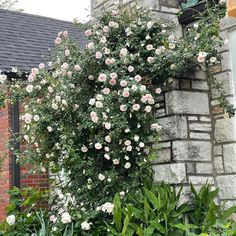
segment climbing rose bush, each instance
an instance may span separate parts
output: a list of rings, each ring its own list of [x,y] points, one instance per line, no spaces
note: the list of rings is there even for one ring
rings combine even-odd
[[[190,28],[186,39],[179,39],[173,27],[167,23],[154,20],[149,12],[136,8],[132,10],[119,14],[115,11],[106,14],[93,26],[84,32],[88,42],[86,48],[82,48],[71,39],[68,32],[60,32],[54,42],[56,47],[49,62],[39,64],[38,68],[33,68],[25,84],[20,81],[9,81],[9,94],[14,102],[17,98],[23,105],[23,112],[21,116],[22,129],[19,139],[26,147],[17,154],[21,164],[30,163],[33,171],[48,172],[56,175],[54,185],[53,202],[49,218],[55,225],[55,233],[61,224],[69,224],[74,220],[78,220],[81,229],[85,232],[97,227],[101,221],[111,218],[114,206],[112,202],[115,193],[119,194],[123,201],[128,201],[127,196],[134,196],[139,187],[151,185],[153,179],[151,165],[151,161],[157,151],[153,148],[153,144],[158,142],[161,128],[156,117],[156,111],[159,106],[158,97],[164,84],[168,89],[168,83],[174,77],[178,77],[194,66],[204,66],[207,70],[218,63],[220,59],[214,46],[222,43],[217,30],[217,23],[211,31],[203,22]],[[1,77],[2,82],[6,81],[5,77]]]

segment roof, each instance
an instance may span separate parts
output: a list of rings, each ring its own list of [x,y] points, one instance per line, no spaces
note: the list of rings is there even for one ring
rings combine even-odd
[[[80,31],[76,25],[70,22],[55,19],[51,18],[18,12],[0,9],[0,71],[9,71],[13,67],[17,66],[22,72],[29,72],[32,67],[36,67],[39,63],[43,62],[42,55],[47,55],[49,48],[53,48],[55,39],[59,31],[68,31],[71,37],[75,40],[80,43],[81,46],[84,46],[86,42],[82,31]]]

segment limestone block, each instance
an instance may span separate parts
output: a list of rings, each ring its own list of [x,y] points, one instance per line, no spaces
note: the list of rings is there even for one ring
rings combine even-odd
[[[211,138],[210,135],[211,134],[204,133],[190,132],[190,138],[193,139],[198,139],[203,140],[201,139],[208,140]]]
[[[169,148],[165,148],[158,150],[157,155],[157,159],[151,162],[154,164],[163,163],[170,162],[171,160],[171,149]]]
[[[161,136],[161,141],[170,140],[180,138],[178,139],[183,139],[187,138],[187,120],[185,116],[169,116],[171,117],[167,117],[161,118],[159,119],[159,123],[162,127]]]
[[[236,141],[236,136],[235,131],[236,133],[235,126],[235,118],[227,118],[223,119],[217,119],[215,125],[215,129],[214,133],[217,144],[218,143],[232,141]]]
[[[221,174],[224,173],[223,161],[221,156],[215,156],[214,159],[214,167],[217,174]]]
[[[182,91],[178,90],[180,91],[172,91],[166,92],[165,97],[166,95],[166,110],[167,114],[197,114],[208,115],[209,113],[209,105],[208,94],[206,93],[196,92]]]
[[[222,176],[217,176],[216,181],[217,179],[219,190],[219,198],[222,199],[235,199],[236,197],[236,175],[220,175]]]
[[[187,171],[188,174],[192,174],[196,173],[195,168],[196,170],[196,163],[190,162],[188,163],[186,163]]]
[[[211,146],[212,146],[210,141],[173,141],[172,145],[172,149],[173,155],[174,160],[179,161],[211,161]]]
[[[220,155],[222,155],[222,152],[223,150],[221,145],[216,145],[218,146],[214,146],[214,154],[215,156]]]
[[[183,163],[174,163],[172,164],[155,165],[153,166],[154,172],[154,181],[157,182],[165,181],[165,182],[173,184],[178,184],[184,182],[186,182],[186,171],[185,164]]]
[[[196,163],[196,170],[198,174],[212,174],[213,172],[213,164],[211,163]]]
[[[211,125],[211,123],[192,123],[189,125],[189,129],[191,130],[198,131],[210,131],[212,130]]]
[[[203,185],[207,183],[210,184],[214,184],[214,180],[213,177],[207,176],[189,176],[189,182],[190,182],[195,185],[195,184],[198,185]]]
[[[224,71],[230,69],[231,69],[230,56],[229,52],[223,52],[222,54],[221,52],[222,59],[221,64],[223,72]]]
[[[205,90],[209,90],[209,87],[206,81],[201,81],[193,80],[192,83],[192,88],[194,89]]]
[[[227,145],[223,145],[223,149],[224,157],[223,155],[224,162],[225,172],[228,173],[236,172],[236,144],[225,144]]]
[[[198,119],[198,117],[196,116],[188,116],[188,121],[197,121]]]
[[[200,121],[207,122],[211,122],[211,118],[209,117],[201,116],[200,119]]]

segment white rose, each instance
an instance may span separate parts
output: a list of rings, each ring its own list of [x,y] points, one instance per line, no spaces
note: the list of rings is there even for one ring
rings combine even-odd
[[[104,158],[108,160],[110,160],[110,156],[108,154],[104,154]]]
[[[149,44],[146,46],[146,48],[149,52],[150,51],[154,49],[153,45]]]
[[[4,84],[5,80],[6,82],[7,76],[5,75],[0,75],[0,83],[3,84]]]
[[[102,108],[103,107],[103,103],[99,101],[96,101],[95,106],[98,108]]]
[[[121,79],[120,84],[122,87],[126,87],[127,85],[127,81],[123,80],[122,81]]]
[[[129,169],[131,167],[131,163],[130,162],[126,162],[125,166],[124,167],[125,169]]]
[[[47,127],[48,132],[52,132],[53,130],[54,129],[50,126]]]
[[[120,51],[120,57],[126,57],[128,52],[129,51],[125,48],[122,48]]]
[[[55,110],[59,109],[58,108],[58,105],[54,103],[52,103],[51,107]]]
[[[61,216],[61,222],[64,224],[71,223],[71,217],[69,213],[68,212],[64,212]]]
[[[124,146],[128,146],[131,145],[131,141],[130,140],[126,140],[124,144],[126,145]]]
[[[132,108],[134,111],[138,111],[140,109],[140,105],[138,104],[134,104],[132,107]]]
[[[89,105],[93,106],[95,104],[96,100],[93,98],[89,100]]]
[[[90,49],[94,49],[94,43],[93,42],[90,42],[87,44],[87,48]]]
[[[102,147],[103,146],[99,143],[96,143],[95,145],[95,149],[100,150]]]
[[[87,147],[83,145],[83,147],[81,149],[82,152],[86,153],[88,150],[88,148]]]
[[[111,142],[111,137],[112,136],[108,135],[105,137],[105,141],[109,143]]]
[[[27,85],[26,90],[29,94],[30,93],[33,91],[34,86],[32,85]]]
[[[127,110],[127,106],[125,105],[121,105],[120,108],[120,110],[124,112],[125,111]]]
[[[54,90],[53,89],[50,85],[48,88],[48,92],[51,93],[53,93]]]
[[[34,115],[33,119],[35,120],[33,121],[37,121],[35,122],[39,121],[39,116],[38,115]]]
[[[114,204],[109,202],[104,203],[101,207],[101,210],[106,213],[112,213],[114,208]]]
[[[151,126],[151,130],[153,130],[157,131],[157,132],[161,130],[162,128],[159,124],[155,123],[154,122]]]
[[[87,223],[89,222],[85,221],[81,223],[81,229],[87,231],[91,229],[91,224],[93,223]]]
[[[9,215],[6,219],[7,223],[10,225],[14,225],[16,220],[15,215]]]
[[[99,180],[101,181],[105,180],[105,176],[103,174],[99,174],[98,177]]]
[[[105,124],[105,128],[109,130],[110,128],[111,130],[111,123],[106,122]]]
[[[127,146],[126,150],[127,148],[127,151],[132,151],[133,147],[131,146]]]

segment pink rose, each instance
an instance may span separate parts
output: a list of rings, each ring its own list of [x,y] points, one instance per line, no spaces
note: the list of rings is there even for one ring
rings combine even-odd
[[[110,78],[112,79],[116,79],[117,78],[117,74],[115,72],[111,72],[113,73],[110,73]]]
[[[67,38],[69,35],[68,31],[64,31],[63,33],[63,37]]]
[[[113,162],[114,165],[118,165],[119,164],[119,160],[118,159],[114,159]]]
[[[105,61],[106,66],[107,65],[111,65],[112,64],[110,58],[107,58]]]
[[[124,96],[122,97],[126,97],[126,98],[130,96],[130,94],[128,90],[124,90],[122,95]]]
[[[97,60],[98,59],[101,59],[103,55],[101,52],[96,52],[95,56]]]
[[[109,79],[109,84],[113,86],[116,84],[116,80],[115,79],[111,79],[110,81]]]
[[[103,73],[99,75],[98,80],[101,82],[105,82],[107,77],[106,74]]]
[[[103,32],[108,33],[110,29],[109,26],[104,26],[103,28]]]
[[[140,82],[142,79],[143,78],[139,75],[137,75],[134,77],[135,81]]]
[[[33,75],[37,75],[39,72],[38,68],[33,68],[32,67],[31,72]]]
[[[147,59],[148,63],[152,64],[153,62],[154,64],[154,58],[152,57],[148,57]]]
[[[90,114],[91,120],[95,123],[97,123],[99,119],[97,115],[97,113],[92,111]]]
[[[126,87],[127,85],[127,81],[123,80],[120,82],[120,84],[122,87]]]
[[[33,82],[35,79],[35,75],[31,73],[28,77],[28,81],[30,82]]]
[[[40,63],[39,65],[39,69],[41,69],[41,70],[45,68],[45,64],[44,63]]]
[[[157,88],[155,91],[156,94],[160,94],[162,92],[161,89],[162,88]]]
[[[92,30],[88,29],[85,31],[85,36],[88,37],[92,35]]]
[[[128,69],[129,72],[133,72],[134,71],[134,67],[133,66],[129,66]]]
[[[68,69],[69,66],[68,63],[64,62],[61,67],[61,68],[65,70]]]
[[[62,44],[60,43],[62,42],[61,38],[57,37],[54,42],[55,44],[56,45]]]
[[[123,112],[127,110],[127,106],[125,105],[121,105],[120,108],[121,111]]]
[[[103,94],[108,95],[110,93],[110,89],[109,88],[105,88],[102,90]]]

